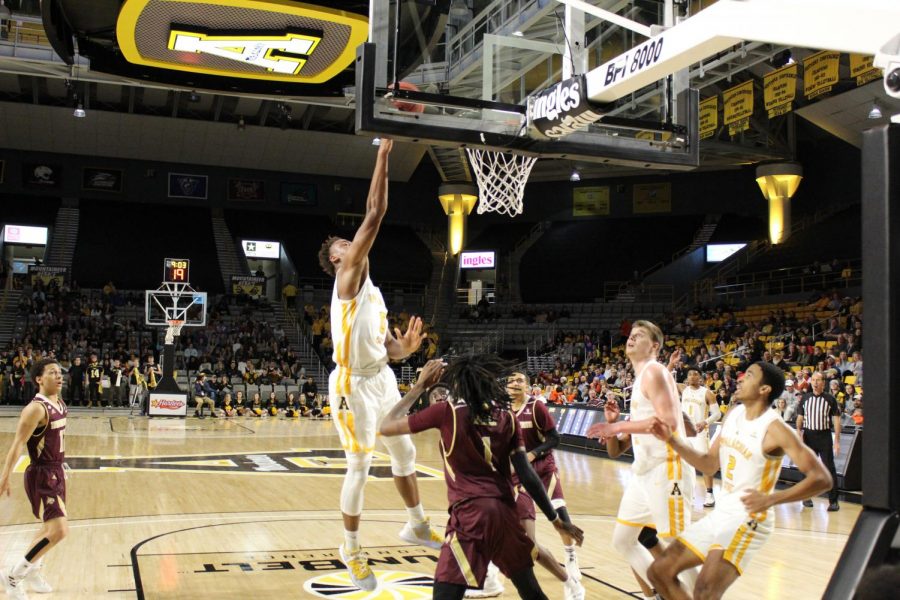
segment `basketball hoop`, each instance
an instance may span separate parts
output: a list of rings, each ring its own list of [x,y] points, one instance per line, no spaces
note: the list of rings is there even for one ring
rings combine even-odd
[[[523,213],[523,201],[525,185],[537,158],[515,154],[510,154],[479,148],[465,148],[474,169],[480,194],[477,213],[496,212],[513,217]]]
[[[174,344],[174,337],[179,336],[181,329],[184,324],[184,319],[167,319],[168,324],[169,326],[166,334],[165,343],[168,344]]]

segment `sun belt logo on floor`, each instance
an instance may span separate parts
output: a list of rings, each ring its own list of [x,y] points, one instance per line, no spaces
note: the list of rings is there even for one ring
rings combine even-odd
[[[125,59],[132,64],[212,75],[304,84],[325,83],[353,63],[356,47],[368,37],[368,18],[364,15],[326,6],[270,0],[126,0],[120,11],[116,27],[117,41]]]
[[[401,571],[385,571],[375,570],[374,573],[378,581],[378,587],[373,591],[365,591],[358,588],[351,582],[349,575],[346,571],[331,573],[307,580],[304,585],[304,590],[315,597],[348,600],[378,600],[382,599],[403,600],[423,600],[432,598],[433,592],[433,578],[425,574]]]

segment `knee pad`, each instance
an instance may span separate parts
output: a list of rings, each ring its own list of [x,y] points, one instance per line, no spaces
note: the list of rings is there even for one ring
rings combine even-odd
[[[372,459],[372,453],[346,453],[347,469],[341,493],[341,511],[346,515],[355,516],[361,514],[364,500],[364,489]]]
[[[649,550],[659,544],[659,540],[657,536],[657,532],[655,529],[648,527],[643,527],[638,536],[638,542],[643,546]]]
[[[415,472],[416,449],[409,435],[395,437],[389,441],[385,440],[385,445],[389,452],[390,456],[392,474],[396,477],[405,477],[411,475]]]

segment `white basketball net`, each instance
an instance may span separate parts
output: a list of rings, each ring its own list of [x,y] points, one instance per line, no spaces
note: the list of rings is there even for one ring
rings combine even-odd
[[[513,217],[522,213],[524,192],[528,178],[537,158],[476,148],[465,148],[474,169],[480,194],[477,213],[496,212]]]

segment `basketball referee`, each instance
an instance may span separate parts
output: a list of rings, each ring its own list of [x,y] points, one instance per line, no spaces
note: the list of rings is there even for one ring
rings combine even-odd
[[[839,511],[837,477],[834,460],[834,456],[839,453],[841,429],[840,410],[834,396],[825,392],[824,378],[821,372],[815,372],[811,378],[812,391],[805,394],[799,404],[796,426],[798,434],[808,447],[819,456],[832,476],[832,488],[829,493],[829,502],[828,511]],[[832,444],[830,419],[834,425],[835,436]],[[803,505],[809,507],[813,506],[812,500],[804,500]]]

